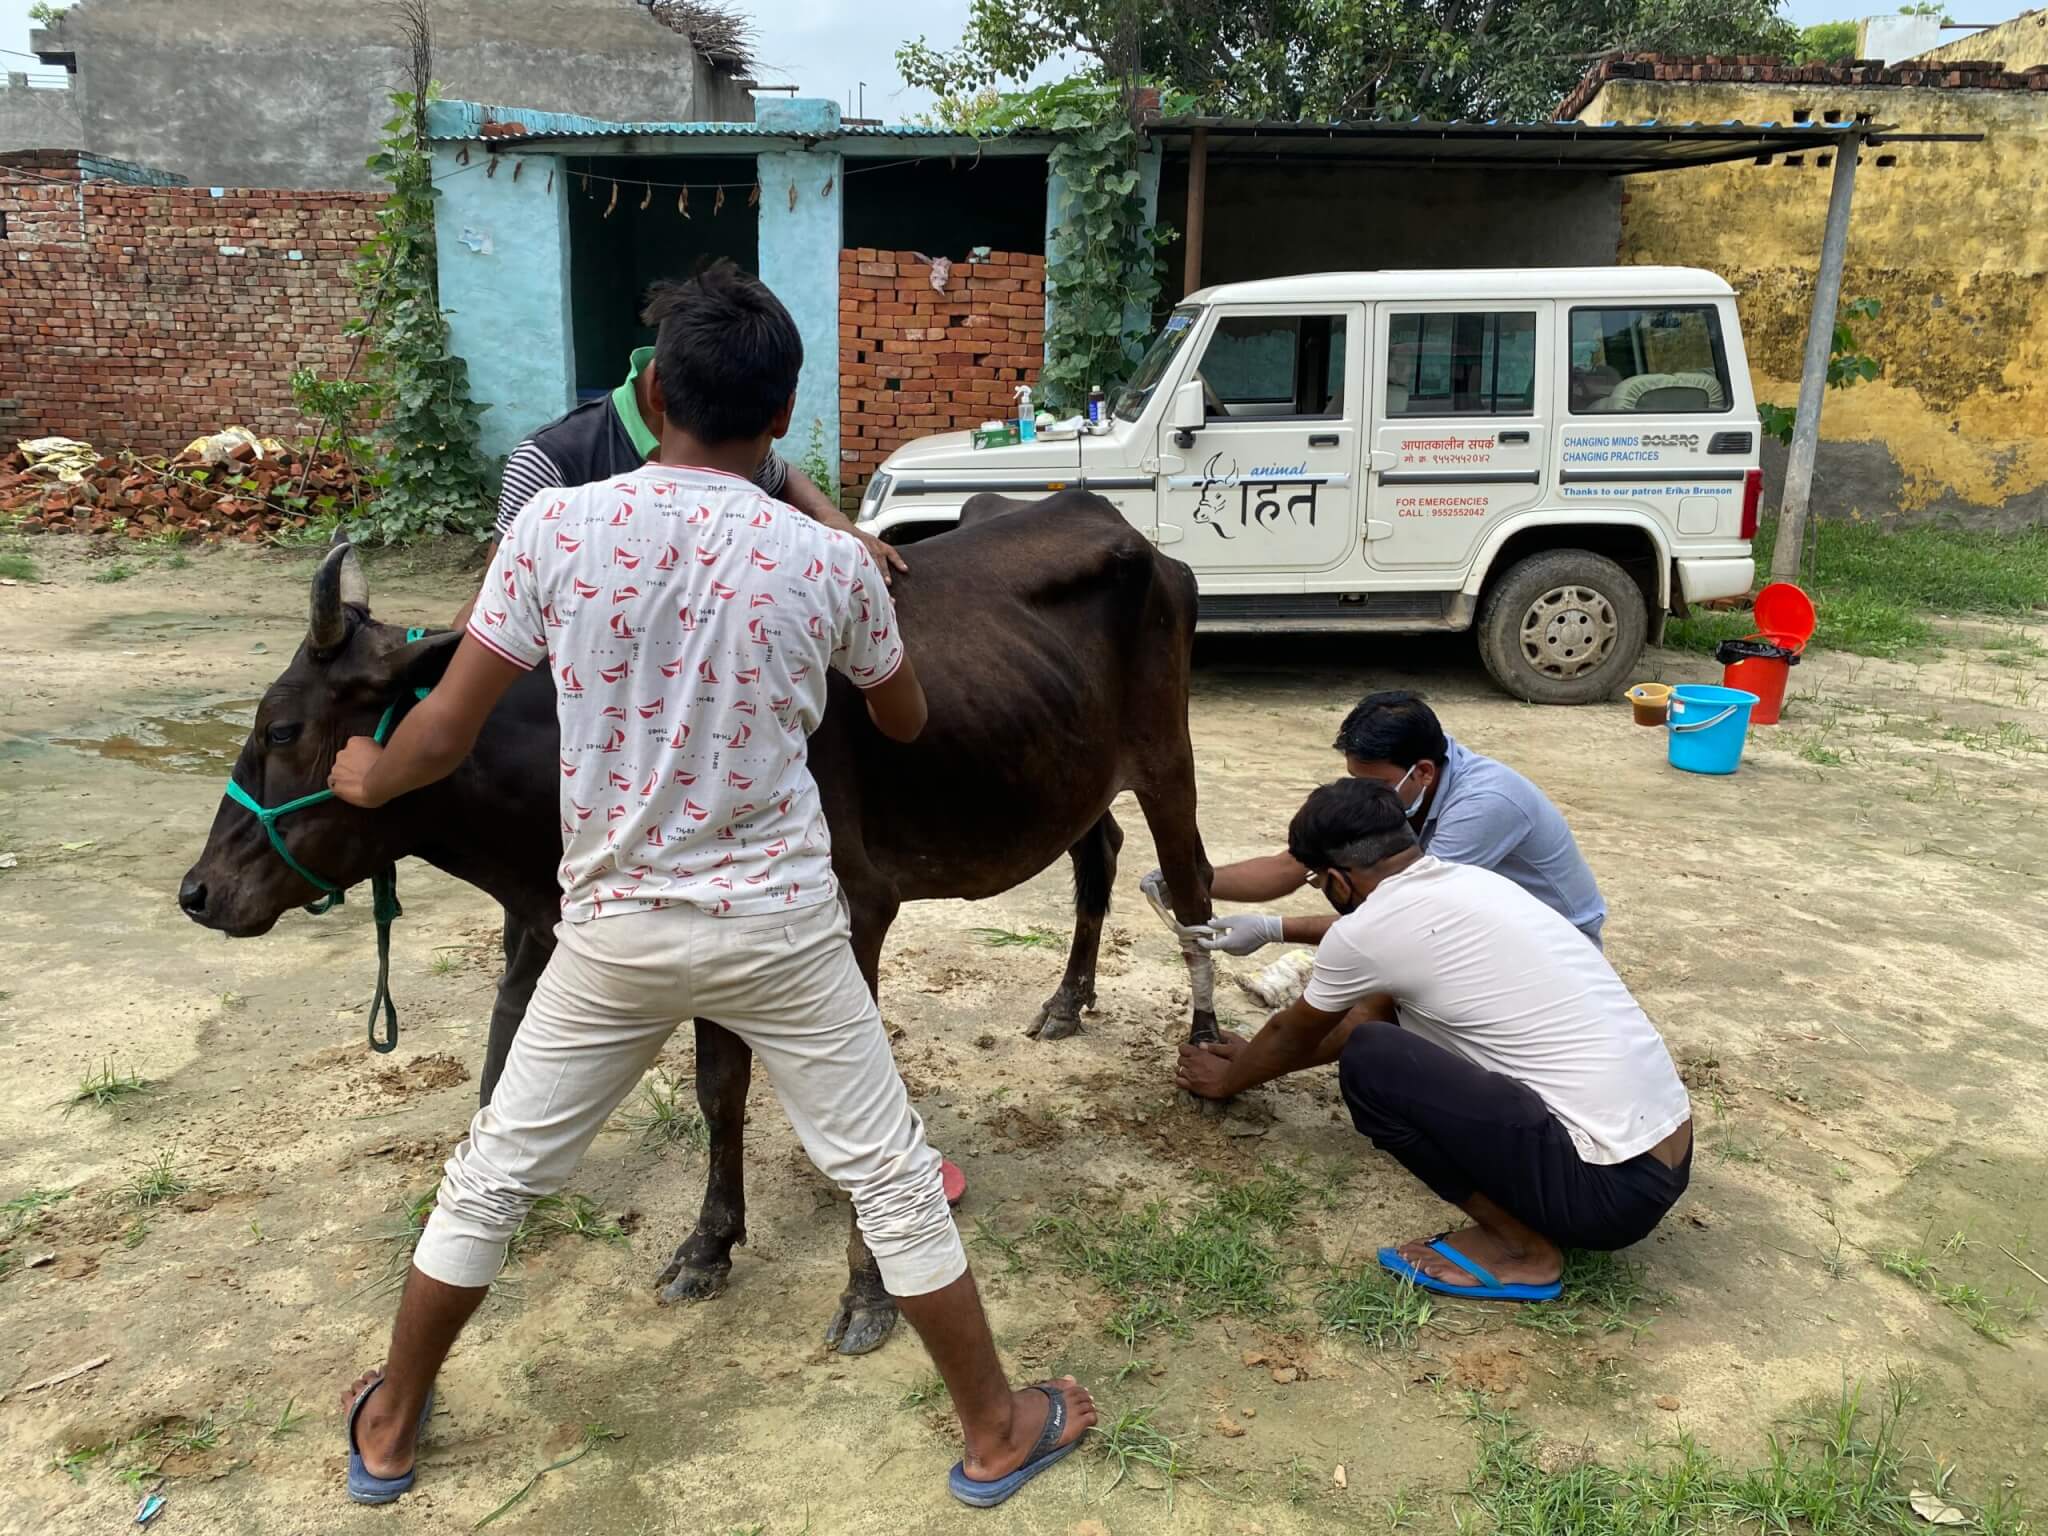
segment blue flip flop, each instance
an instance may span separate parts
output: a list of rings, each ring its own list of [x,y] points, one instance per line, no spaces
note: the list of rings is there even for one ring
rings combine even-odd
[[[385,1380],[381,1376],[363,1390],[351,1407],[347,1425],[348,1447],[347,1494],[355,1502],[368,1505],[390,1504],[411,1489],[415,1480],[417,1465],[394,1477],[383,1478],[369,1472],[358,1449],[356,1437],[356,1422],[368,1398]],[[434,1395],[430,1389],[421,1411],[416,1432],[416,1446],[423,1438],[434,1404]]]
[[[1460,1285],[1439,1280],[1418,1269],[1402,1257],[1394,1247],[1383,1247],[1377,1252],[1380,1265],[1424,1290],[1447,1296],[1471,1299],[1537,1302],[1554,1300],[1562,1293],[1562,1279],[1541,1285],[1504,1283],[1439,1237],[1427,1244],[1432,1250],[1470,1275],[1479,1283],[1475,1286]]]
[[[1064,1393],[1051,1384],[1039,1383],[1031,1388],[1046,1395],[1049,1405],[1047,1420],[1030,1454],[1018,1468],[1001,1478],[986,1481],[973,1479],[965,1473],[964,1462],[956,1463],[949,1475],[949,1490],[961,1502],[977,1508],[995,1507],[1005,1501],[1036,1476],[1074,1451],[1080,1443],[1079,1438],[1065,1445],[1057,1444],[1068,1422]]]

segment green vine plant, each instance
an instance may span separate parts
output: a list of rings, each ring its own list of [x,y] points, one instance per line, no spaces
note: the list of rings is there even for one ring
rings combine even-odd
[[[1877,378],[1883,368],[1879,361],[1861,351],[1851,323],[1874,320],[1881,311],[1881,300],[1864,296],[1844,304],[1833,328],[1826,380],[1828,389],[1845,388]],[[1788,445],[1792,438],[1796,417],[1795,409],[1760,401],[1758,409],[1763,432]]]
[[[451,353],[448,320],[440,304],[436,260],[435,201],[426,109],[438,92],[431,76],[431,37],[425,0],[404,0],[399,12],[402,39],[410,51],[410,88],[389,93],[393,114],[382,126],[378,150],[365,161],[392,189],[377,217],[377,230],[353,263],[351,276],[364,311],[344,329],[363,349],[364,377],[329,380],[303,368],[292,375],[293,396],[303,414],[319,423],[315,445],[353,448],[352,423],[369,432],[372,499],[350,520],[351,537],[389,543],[456,531],[483,541],[492,532],[492,467],[482,451],[478,423],[482,408],[470,399],[466,363]]]
[[[939,98],[937,120],[964,133],[1037,131],[1053,138],[1047,169],[1064,188],[1047,257],[1048,314],[1045,362],[1036,395],[1054,413],[1081,410],[1093,386],[1112,395],[1134,370],[1151,336],[1153,306],[1162,290],[1160,250],[1175,234],[1147,218],[1138,163],[1141,145],[1125,92],[1112,82],[1086,76],[1055,82],[1024,92],[995,94],[985,83],[974,83],[964,92],[946,90],[950,61],[915,43],[898,52],[899,67],[910,82],[934,90]]]
[[[821,419],[813,417],[805,450],[796,467],[815,483],[828,499],[836,504],[839,498],[838,476],[827,452],[824,423]]]

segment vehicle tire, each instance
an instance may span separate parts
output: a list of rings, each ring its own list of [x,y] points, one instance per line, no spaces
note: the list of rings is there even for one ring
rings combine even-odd
[[[1489,589],[1482,603],[1476,627],[1481,658],[1491,675],[1509,693],[1530,703],[1581,704],[1609,698],[1626,683],[1645,642],[1649,622],[1643,595],[1633,578],[1616,562],[1587,550],[1563,549],[1534,554],[1513,566]]]

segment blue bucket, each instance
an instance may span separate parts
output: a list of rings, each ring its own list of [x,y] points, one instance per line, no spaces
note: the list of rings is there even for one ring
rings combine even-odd
[[[1726,775],[1738,771],[1752,712],[1759,701],[1757,694],[1717,685],[1680,685],[1672,691],[1667,722],[1669,763],[1674,767],[1697,774]]]

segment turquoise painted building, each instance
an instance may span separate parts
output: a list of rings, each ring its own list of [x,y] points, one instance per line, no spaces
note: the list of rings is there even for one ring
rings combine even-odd
[[[1065,191],[1046,174],[1047,139],[1026,134],[974,139],[941,129],[844,122],[832,101],[765,99],[754,122],[625,123],[453,100],[431,107],[440,287],[457,353],[466,360],[488,451],[503,456],[531,429],[623,378],[630,349],[649,337],[636,316],[647,285],[661,277],[686,275],[702,260],[728,256],[761,275],[789,307],[801,330],[807,355],[787,457],[802,458],[815,446],[829,465],[839,464],[840,251],[864,246],[960,257],[977,247],[1042,252],[1059,219]],[[1147,190],[1156,199],[1157,156],[1148,159]]]

